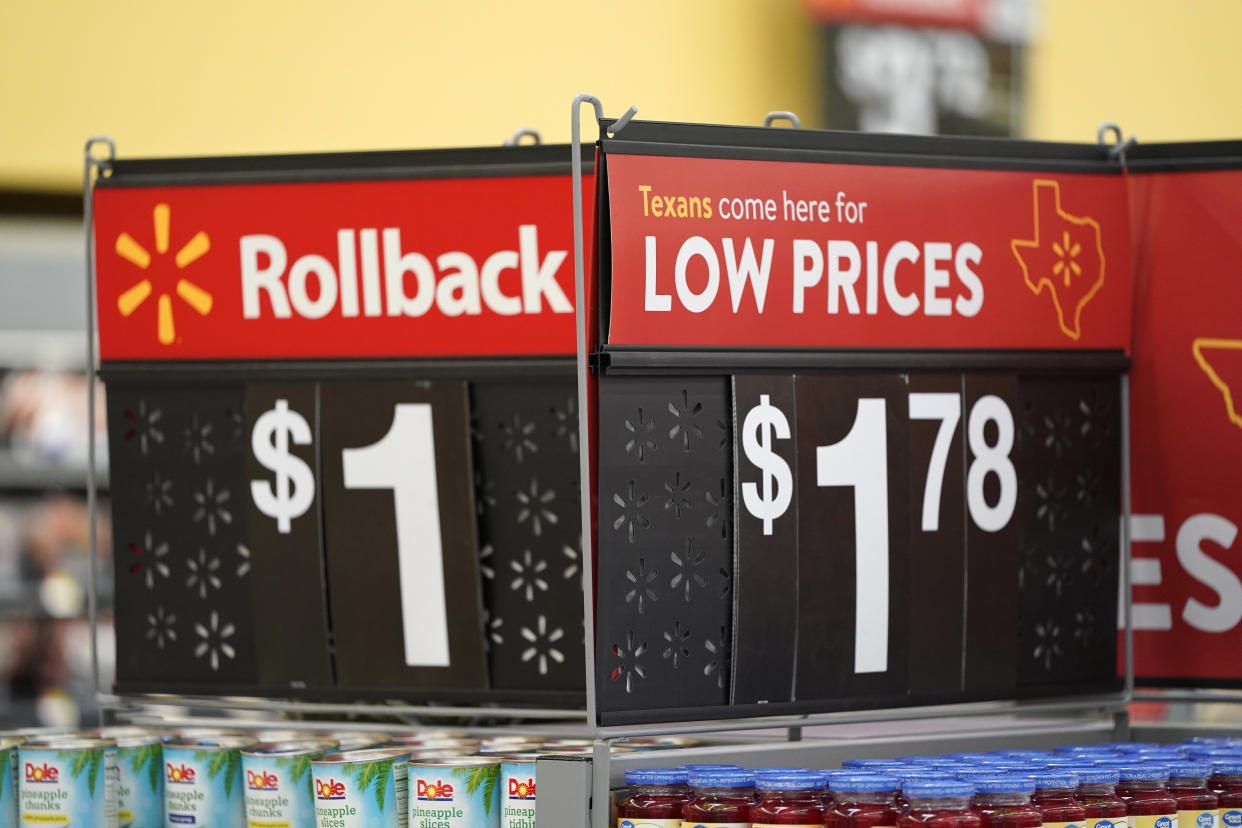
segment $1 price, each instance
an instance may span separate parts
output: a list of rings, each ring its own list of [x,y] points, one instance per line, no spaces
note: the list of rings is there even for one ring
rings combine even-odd
[[[887,401],[882,398],[859,398],[854,423],[842,440],[815,448],[816,484],[821,487],[851,487],[854,491],[856,578],[855,673],[887,671],[889,537]],[[1010,522],[1016,505],[1017,475],[1011,457],[1015,434],[1012,412],[1002,398],[985,394],[974,403],[967,418],[966,435],[973,459],[966,474],[966,500],[971,519],[984,532],[998,532]],[[751,408],[743,421],[741,439],[745,458],[760,471],[759,482],[744,482],[740,490],[747,513],[763,523],[763,535],[772,535],[774,523],[787,513],[793,497],[793,475],[788,463],[772,449],[774,441],[791,438],[788,417],[763,394],[758,404]],[[909,419],[940,421],[924,481],[920,526],[924,532],[938,532],[943,481],[952,442],[962,416],[962,395],[958,393],[909,393]],[[1000,483],[996,503],[989,503],[983,487],[990,474]],[[989,421],[996,426],[995,440],[989,443],[985,430]]]
[[[406,665],[448,667],[450,658],[431,404],[424,403],[397,404],[388,434],[370,446],[342,449],[345,489],[389,489],[393,493]],[[250,481],[253,503],[261,513],[276,520],[278,533],[290,534],[293,521],[306,513],[314,502],[316,480],[308,464],[289,450],[291,445],[310,445],[313,433],[305,418],[281,399],[256,420],[251,436],[251,445],[256,461],[275,474],[275,481],[264,479]]]

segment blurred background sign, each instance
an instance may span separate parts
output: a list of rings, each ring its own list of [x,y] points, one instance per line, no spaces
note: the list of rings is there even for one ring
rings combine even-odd
[[[804,0],[809,10],[821,23],[821,72],[823,117],[829,128],[899,133],[1010,136],[1021,134],[1024,97],[1023,49],[1032,34],[1036,0]]]

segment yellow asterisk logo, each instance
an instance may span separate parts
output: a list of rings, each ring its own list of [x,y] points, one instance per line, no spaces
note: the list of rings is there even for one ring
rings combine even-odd
[[[1081,244],[1075,242],[1071,244],[1069,231],[1064,231],[1061,242],[1053,242],[1052,247],[1059,259],[1053,267],[1053,276],[1062,276],[1066,287],[1071,285],[1071,272],[1074,277],[1082,275],[1082,268],[1076,260],[1082,249]]]
[[[213,298],[210,293],[185,278],[179,278],[175,285],[175,293],[200,315],[207,315],[212,310]],[[150,278],[143,278],[121,294],[116,303],[123,318],[132,315],[155,291]],[[115,249],[120,256],[144,271],[152,266],[152,254],[127,233],[123,232],[116,238]],[[171,345],[176,338],[171,298],[168,292],[161,292],[157,299],[157,334],[159,342],[164,345]],[[183,270],[210,250],[210,239],[205,232],[199,231],[175,253],[174,262],[177,269]],[[160,203],[153,208],[154,237],[156,253],[160,255],[168,254],[169,248],[171,211],[168,204]]]

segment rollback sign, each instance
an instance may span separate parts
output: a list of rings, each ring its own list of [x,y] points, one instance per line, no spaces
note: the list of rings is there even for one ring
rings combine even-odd
[[[599,580],[596,690],[601,721],[609,724],[1117,691],[1115,621],[1120,569],[1122,376],[1128,367],[1132,289],[1126,181],[1099,148],[1037,147],[985,142],[854,139],[836,134],[633,122],[601,145],[607,201],[600,215],[601,237],[597,423]]]
[[[578,533],[569,519],[577,477],[571,200],[569,147],[543,146],[217,159],[117,160],[93,190],[93,229],[102,376],[107,394],[117,605],[118,687],[133,692],[257,692],[355,698],[372,693],[459,699],[579,697],[584,652],[561,641],[582,621],[578,566],[550,573],[553,561],[578,559]]]
[[[95,193],[98,300],[102,358],[109,360],[571,354],[573,342],[573,285],[563,210],[565,178],[558,175],[435,180],[256,184],[228,186],[101,188]]]

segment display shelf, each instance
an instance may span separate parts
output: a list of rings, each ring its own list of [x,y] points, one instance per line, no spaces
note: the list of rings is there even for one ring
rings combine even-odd
[[[0,492],[25,492],[50,490],[67,491],[85,491],[87,487],[87,469],[83,466],[43,461],[32,463],[20,461],[10,452],[0,452]],[[105,493],[108,488],[107,471],[96,471],[96,490]]]
[[[537,764],[540,795],[540,828],[605,828],[609,823],[609,793],[623,786],[625,770],[646,767],[673,767],[690,763],[730,763],[748,767],[787,766],[834,768],[846,759],[966,751],[984,751],[1005,748],[1048,749],[1067,742],[1094,743],[1125,738],[1125,719],[1101,711],[1091,715],[1055,717],[1030,717],[1017,713],[987,717],[944,716],[923,718],[902,723],[887,721],[819,726],[802,730],[800,741],[770,741],[741,744],[711,744],[692,748],[608,755],[608,741],[597,741],[593,758],[541,758]],[[545,810],[544,801],[556,803]]]

